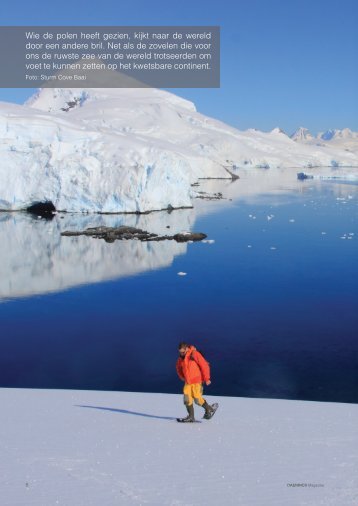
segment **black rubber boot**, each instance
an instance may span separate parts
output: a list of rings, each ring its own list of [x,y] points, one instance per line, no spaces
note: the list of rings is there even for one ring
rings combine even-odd
[[[205,400],[204,403],[202,406],[205,410],[205,413],[203,417],[205,419],[209,419],[211,418],[214,411],[214,410]]]
[[[188,416],[187,417],[182,419],[182,422],[195,422],[194,413],[194,408],[193,404],[189,406],[187,404],[186,407],[188,412]]]

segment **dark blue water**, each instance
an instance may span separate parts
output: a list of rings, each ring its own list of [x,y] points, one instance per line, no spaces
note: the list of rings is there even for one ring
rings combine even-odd
[[[41,274],[36,274],[37,295],[15,296],[10,289],[13,283],[22,283],[16,277],[22,266],[13,267],[8,284],[10,292],[0,305],[0,387],[63,388],[163,392],[180,392],[182,386],[175,373],[178,341],[184,340],[194,343],[204,351],[212,366],[212,384],[206,392],[219,395],[347,402],[358,402],[358,274],[357,185],[301,186],[305,191],[286,196],[267,196],[247,202],[211,203],[211,207],[217,205],[218,212],[200,215],[193,229],[207,233],[215,244],[193,243],[172,259],[172,264],[157,265],[136,275],[76,286],[51,293],[42,293]],[[40,231],[49,225],[41,221],[27,220],[27,229]],[[72,238],[56,238],[56,250],[68,245]],[[28,262],[27,247],[19,243],[24,263]],[[46,254],[49,263],[55,264],[51,243]],[[8,255],[15,254],[16,241],[11,243]],[[29,270],[42,269],[34,261]],[[90,249],[96,239],[86,238]],[[177,276],[178,271],[186,272],[187,276]],[[103,248],[115,247],[103,243]]]

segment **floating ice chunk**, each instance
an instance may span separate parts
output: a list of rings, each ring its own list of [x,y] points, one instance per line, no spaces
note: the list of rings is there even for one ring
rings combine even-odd
[[[267,215],[267,220],[269,221],[274,218],[274,216],[272,213],[271,215]]]
[[[350,232],[352,233],[345,233],[342,237],[341,235],[341,239],[346,239],[350,240],[353,239],[354,233]]]
[[[249,245],[246,247],[251,248],[252,248],[252,245]]]
[[[295,221],[295,219],[289,219],[289,222],[294,223]]]
[[[187,274],[188,273],[184,272],[181,271],[176,274],[179,276],[186,276]]]
[[[275,250],[278,248],[274,246],[271,246],[270,248],[271,250]]]
[[[322,231],[324,232],[321,232],[321,235],[326,235],[326,232]]]

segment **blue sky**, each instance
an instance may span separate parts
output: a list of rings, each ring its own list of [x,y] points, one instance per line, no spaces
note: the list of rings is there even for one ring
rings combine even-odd
[[[15,1],[3,0],[0,7],[1,25],[217,25],[221,26],[221,89],[176,89],[170,90],[195,102],[199,111],[222,120],[241,129],[254,128],[269,130],[277,126],[291,134],[298,126],[306,126],[314,133],[331,128],[350,128],[358,132],[358,0],[232,0],[182,0],[178,2],[159,0],[102,0],[98,3],[85,0],[53,2],[41,0],[33,2],[26,0]],[[34,91],[27,89],[0,89],[0,100],[22,103]]]

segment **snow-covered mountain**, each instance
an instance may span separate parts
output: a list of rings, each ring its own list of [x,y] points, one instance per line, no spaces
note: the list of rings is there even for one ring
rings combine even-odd
[[[0,209],[24,209],[37,202],[51,201],[56,209],[77,212],[138,212],[191,206],[195,192],[191,185],[200,178],[231,178],[230,172],[252,168],[328,166],[358,166],[358,153],[349,152],[337,146],[311,146],[295,142],[278,129],[268,133],[251,130],[243,132],[199,113],[192,103],[168,92],[152,88],[113,89],[41,89],[23,106],[0,102]]]
[[[353,132],[348,128],[346,128],[341,130],[337,129],[331,129],[324,132],[319,133],[317,136],[318,139],[321,139],[327,141],[335,140],[348,139],[358,139],[358,132]]]
[[[322,147],[329,146],[342,149],[346,151],[350,151],[358,153],[358,132],[354,132],[347,128],[341,130],[337,129],[330,129],[324,132],[319,132],[315,138],[306,127],[300,127],[289,137],[296,142],[319,146]]]
[[[299,127],[291,136],[291,138],[292,140],[300,142],[309,141],[313,140],[314,138],[307,128],[301,127]]]

